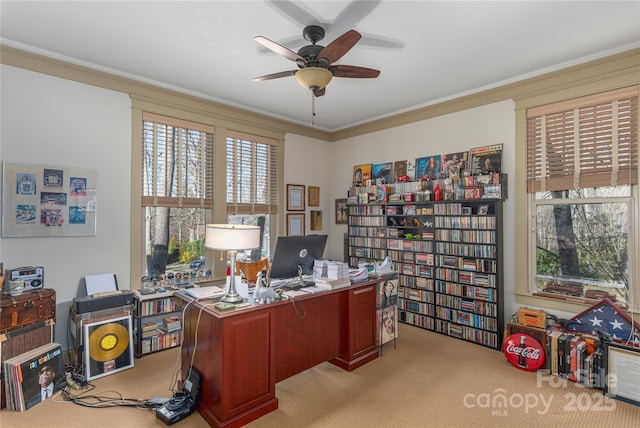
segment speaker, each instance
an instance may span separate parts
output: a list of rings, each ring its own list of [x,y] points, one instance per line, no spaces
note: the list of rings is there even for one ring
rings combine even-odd
[[[132,317],[128,315],[117,318],[107,319],[83,324],[84,363],[87,380],[91,380],[134,367],[133,350]]]

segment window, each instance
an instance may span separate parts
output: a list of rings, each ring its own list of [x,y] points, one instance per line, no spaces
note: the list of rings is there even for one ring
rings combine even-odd
[[[278,144],[277,140],[231,131],[229,131],[227,138],[227,161],[226,166],[227,182],[226,198],[228,223],[249,224],[263,226],[263,238],[259,256],[268,256],[272,238],[275,234],[275,230],[278,199]],[[254,260],[258,256],[254,253]]]
[[[142,149],[142,202],[144,221],[144,233],[145,255],[143,272],[149,276],[172,275],[189,275],[192,281],[203,275],[205,251],[204,246],[204,237],[206,214],[213,206],[213,127],[143,112]]]
[[[634,208],[638,195],[638,90],[637,86],[533,108],[527,109],[527,185],[530,226],[533,235],[529,241],[529,293],[540,296],[588,303],[605,295],[612,296],[622,306],[629,306],[632,302],[631,296],[638,290],[635,258],[637,241],[634,223]]]

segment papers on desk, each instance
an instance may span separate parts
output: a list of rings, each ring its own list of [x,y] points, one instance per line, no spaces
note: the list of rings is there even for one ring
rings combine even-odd
[[[184,290],[185,293],[188,294],[197,299],[215,298],[223,296],[225,294],[225,290],[220,288],[216,286],[205,286],[207,287],[192,288]]]
[[[285,290],[282,292],[283,296],[295,297],[307,295],[305,294],[308,294],[301,289],[297,290]]]
[[[325,291],[327,290],[327,288],[323,288],[316,286],[306,286],[300,289],[300,291],[304,293],[315,293]]]
[[[357,269],[350,269],[349,272],[349,276],[352,283],[363,281],[368,279],[368,269],[365,267]]]

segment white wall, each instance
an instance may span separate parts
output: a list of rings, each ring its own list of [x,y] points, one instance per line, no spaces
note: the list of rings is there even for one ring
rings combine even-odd
[[[129,96],[118,93],[8,66],[2,65],[0,70],[1,100],[0,157],[2,161],[95,169],[97,173],[97,236],[62,237],[0,238],[0,258],[8,268],[30,265],[44,265],[45,287],[56,289],[58,305],[57,310],[56,339],[66,349],[66,335],[68,308],[73,298],[77,296],[79,280],[86,275],[115,272],[121,289],[129,289],[130,251],[130,177],[131,112]]]
[[[293,134],[286,134],[285,153],[284,180],[286,193],[286,184],[305,185],[305,234],[330,234],[333,222],[333,201],[330,197],[332,193],[331,189],[332,161],[332,144],[320,140]],[[320,187],[320,207],[308,207],[308,186],[315,186]],[[310,210],[322,210],[322,230],[311,230]],[[332,236],[329,236],[324,255],[328,256],[331,242],[335,240]],[[286,234],[286,223],[282,235]],[[281,211],[286,213],[286,205]]]

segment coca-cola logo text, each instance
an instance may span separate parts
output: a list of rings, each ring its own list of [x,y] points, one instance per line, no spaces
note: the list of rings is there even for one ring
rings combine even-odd
[[[520,347],[510,342],[505,349],[507,353],[515,355],[520,355],[526,358],[534,359],[536,360],[540,358],[541,353],[540,349],[532,347]]]

